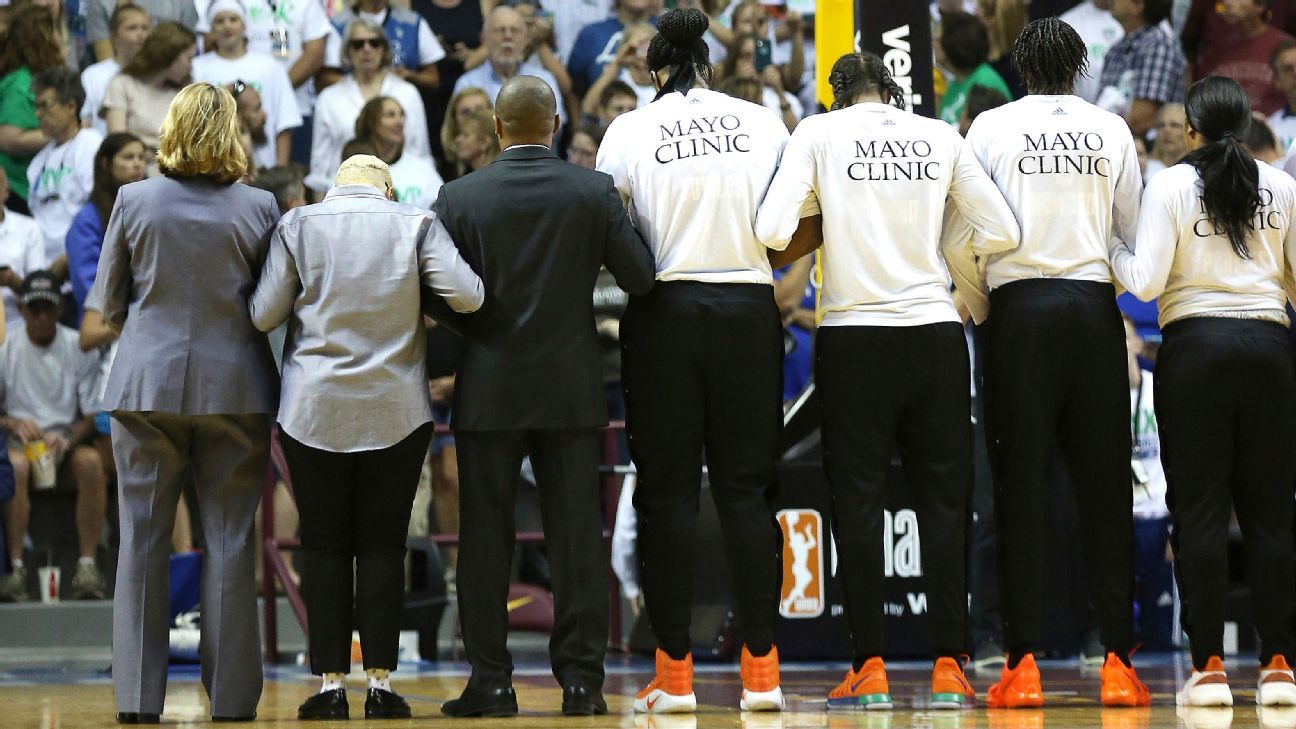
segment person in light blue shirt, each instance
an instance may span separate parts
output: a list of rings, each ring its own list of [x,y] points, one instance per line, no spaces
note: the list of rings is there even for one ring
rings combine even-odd
[[[485,91],[493,104],[503,85],[510,79],[519,75],[537,76],[549,85],[558,101],[558,115],[563,125],[568,121],[559,84],[553,75],[542,67],[525,61],[526,29],[524,18],[517,10],[507,6],[498,6],[487,16],[483,30],[483,40],[488,52],[488,61],[463,74],[455,84],[453,93],[457,94],[464,89],[475,87]]]

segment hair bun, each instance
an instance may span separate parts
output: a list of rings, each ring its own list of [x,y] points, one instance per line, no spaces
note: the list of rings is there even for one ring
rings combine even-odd
[[[701,39],[709,27],[709,19],[702,11],[692,8],[668,10],[659,17],[657,28],[662,37],[673,45],[679,47],[688,47]]]

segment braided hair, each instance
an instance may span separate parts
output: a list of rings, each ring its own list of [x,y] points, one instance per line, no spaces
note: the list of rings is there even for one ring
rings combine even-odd
[[[882,97],[885,102],[890,103],[900,109],[906,109],[905,94],[879,56],[870,52],[846,53],[834,63],[829,78],[829,83],[834,95],[834,99],[831,110],[838,110],[852,105],[858,97],[867,94],[876,93]]]
[[[1240,258],[1251,259],[1246,240],[1253,225],[1256,212],[1261,206],[1258,165],[1243,145],[1252,124],[1249,97],[1237,82],[1230,78],[1211,76],[1198,81],[1187,92],[1185,108],[1188,125],[1205,139],[1206,144],[1185,156],[1182,161],[1193,166],[1201,179],[1201,198],[1207,215],[1213,226],[1226,234],[1233,250]]]
[[[659,70],[684,65],[690,65],[697,69],[698,74],[710,85],[713,75],[713,68],[710,63],[709,49],[703,37],[709,27],[709,18],[701,11],[693,8],[667,10],[657,20],[657,34],[650,42],[646,59],[650,71],[655,72]]]
[[[1088,69],[1087,48],[1077,32],[1067,23],[1055,17],[1036,20],[1027,24],[1018,37],[1012,51],[1012,64],[1030,94],[1060,95],[1071,93],[1077,78]]]

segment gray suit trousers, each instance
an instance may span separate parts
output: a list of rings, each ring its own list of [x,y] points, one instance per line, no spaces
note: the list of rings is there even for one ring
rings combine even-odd
[[[268,458],[272,417],[267,414],[193,416],[113,411],[112,443],[118,472],[121,541],[113,614],[113,679],[118,712],[159,713],[163,712],[169,655],[169,570],[170,540],[181,489],[191,473],[195,485],[205,546],[202,580],[201,677],[210,699],[212,716],[250,717],[257,709],[263,682],[254,576],[255,549],[254,520]]]

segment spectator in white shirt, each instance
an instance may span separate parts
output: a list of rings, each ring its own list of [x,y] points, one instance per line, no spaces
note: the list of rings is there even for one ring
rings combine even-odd
[[[1147,706],[1151,697],[1128,661],[1134,642],[1132,619],[1132,510],[1129,480],[1130,432],[1124,337],[1107,252],[1116,239],[1133,240],[1141,183],[1132,135],[1124,120],[1073,95],[1074,80],[1085,70],[1086,48],[1076,31],[1055,17],[1028,24],[1014,46],[1013,62],[1030,95],[979,115],[967,135],[970,146],[1013,210],[1021,227],[1021,246],[986,258],[987,281],[991,289],[987,352],[988,434],[1002,468],[995,473],[1008,661],[987,699],[992,708],[1039,706],[1043,701],[1039,671],[1033,656],[1043,631],[1044,564],[1038,547],[1048,523],[1045,501],[1038,497],[1055,444],[1061,446],[1076,494],[1090,593],[1106,654],[1101,676],[1104,705]]]
[[[949,286],[953,258],[962,258],[974,272],[974,253],[986,256],[1014,248],[1020,233],[1011,210],[966,143],[949,124],[904,113],[905,94],[878,55],[852,52],[835,62],[829,78],[834,97],[832,111],[806,119],[792,135],[756,219],[756,234],[769,249],[771,266],[789,265],[823,243],[820,321],[815,344],[816,378],[822,399],[824,462],[831,488],[851,644],[852,668],[828,699],[829,709],[890,704],[884,681],[883,574],[883,528],[887,475],[897,448],[913,486],[923,492],[918,516],[924,525],[924,550],[952,557],[924,564],[930,619],[928,631],[934,658],[931,695],[934,708],[963,708],[976,702],[957,659],[965,650],[968,610],[965,561],[972,450],[970,363],[962,322]],[[973,225],[977,236],[948,236],[941,223],[948,198]],[[803,219],[823,233],[791,242]],[[820,208],[822,221],[802,217],[808,203]]]
[[[329,191],[341,160],[341,149],[354,135],[355,123],[364,104],[377,96],[389,96],[396,100],[406,113],[405,139],[407,147],[418,155],[431,156],[423,102],[418,89],[392,72],[392,50],[382,28],[372,21],[362,18],[354,21],[347,27],[344,56],[352,71],[340,81],[321,92],[316,109],[310,170],[307,186],[321,193]]]
[[[44,240],[45,266],[61,278],[66,278],[67,268],[65,238],[73,219],[88,200],[94,185],[94,157],[104,137],[96,129],[81,127],[79,112],[85,101],[78,73],[60,66],[40,73],[32,80],[36,112],[42,131],[52,140],[35,157],[28,168],[29,195],[28,202],[33,217],[41,227]]]
[[[239,105],[241,121],[248,121],[255,117],[261,117],[260,125],[248,127],[253,143],[253,167],[266,168],[287,163],[290,156],[292,131],[302,125],[302,118],[290,79],[284,70],[270,55],[250,50],[248,41],[247,14],[240,0],[215,0],[208,8],[207,14],[211,27],[212,48],[193,60],[193,79],[232,88]]]
[[[502,5],[494,8],[485,20],[482,36],[488,55],[487,62],[463,74],[455,84],[455,93],[470,87],[482,88],[492,103],[505,82],[517,75],[531,75],[541,78],[550,86],[559,102],[558,108],[560,120],[565,124],[567,115],[559,82],[551,73],[541,66],[527,62],[524,56],[528,38],[524,17],[514,8]]]
[[[114,8],[109,23],[112,56],[88,67],[80,75],[86,98],[81,114],[83,122],[95,128],[102,134],[107,134],[107,124],[101,113],[102,100],[109,83],[140,49],[150,29],[150,17],[143,7],[127,2],[120,2]]]
[[[0,601],[23,601],[30,598],[22,551],[31,509],[29,494],[36,472],[23,447],[43,442],[62,478],[71,482],[77,490],[76,525],[81,558],[71,584],[71,595],[76,599],[104,599],[108,587],[94,560],[107,510],[107,478],[100,454],[89,442],[93,434],[93,403],[99,360],[80,351],[77,332],[58,323],[63,304],[53,273],[36,270],[25,279],[21,296],[23,322],[0,347],[0,422],[10,435],[9,455],[15,473],[15,493],[6,513],[6,535],[13,571],[0,582]]]
[[[370,20],[383,29],[392,48],[394,73],[425,92],[435,92],[441,84],[437,63],[445,57],[446,53],[432,31],[427,21],[408,7],[393,7],[389,0],[360,0],[352,6],[346,7],[331,19],[339,33],[344,33],[350,22],[358,18]]]
[[[370,154],[380,159],[388,165],[397,201],[427,210],[431,209],[443,183],[430,157],[418,154],[405,148],[405,114],[398,101],[389,97],[378,97],[367,102],[361,111],[355,125],[355,138],[343,149],[342,158],[347,159],[357,154]]]
[[[26,275],[44,267],[44,243],[40,228],[32,218],[5,208],[4,204],[9,196],[9,187],[7,178],[0,174],[0,283],[5,309],[3,318],[10,331],[21,324],[17,295]]]
[[[1118,281],[1144,302],[1157,297],[1163,340],[1157,359],[1156,405],[1173,528],[1172,538],[1184,610],[1183,623],[1191,645],[1193,671],[1176,698],[1179,705],[1231,705],[1232,699],[1223,666],[1226,580],[1229,560],[1229,526],[1234,513],[1242,531],[1255,625],[1260,637],[1258,705],[1296,705],[1296,680],[1287,661],[1292,651],[1296,548],[1293,544],[1296,460],[1290,445],[1296,437],[1296,375],[1293,371],[1287,303],[1296,299],[1292,275],[1296,262],[1296,183],[1287,175],[1250,158],[1241,142],[1252,122],[1248,94],[1232,79],[1210,76],[1192,85],[1186,97],[1190,152],[1181,163],[1158,175],[1147,188],[1133,251],[1128,241],[1112,246],[1112,264]]]
[[[1100,82],[1103,59],[1108,49],[1124,37],[1124,28],[1110,13],[1114,0],[1084,0],[1059,17],[1074,28],[1086,45],[1089,65],[1088,72],[1077,79],[1075,86],[1075,94],[1091,103],[1096,103],[1101,89]]]

